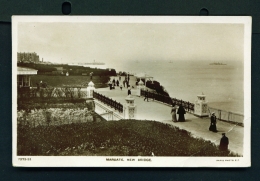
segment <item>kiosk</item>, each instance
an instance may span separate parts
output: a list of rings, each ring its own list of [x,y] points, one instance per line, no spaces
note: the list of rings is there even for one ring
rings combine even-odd
[[[90,81],[87,88],[87,98],[93,98],[93,91],[95,90],[94,83],[91,81]]]
[[[195,102],[194,110],[194,114],[201,117],[208,116],[208,107],[206,99],[206,95],[205,95],[202,93],[201,95],[197,95],[197,100]]]
[[[134,105],[134,101],[135,99],[131,96],[133,95],[129,95],[125,98],[126,102],[124,105],[124,118],[127,119],[136,119],[136,109],[137,107],[135,103]]]

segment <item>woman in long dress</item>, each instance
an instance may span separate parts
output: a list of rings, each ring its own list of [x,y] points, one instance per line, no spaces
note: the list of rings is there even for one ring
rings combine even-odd
[[[176,107],[174,103],[172,106],[171,112],[172,116],[172,120],[173,122],[177,122],[176,111],[177,108]]]
[[[177,114],[179,114],[178,122],[179,121],[180,122],[184,122],[185,120],[184,114],[186,114],[186,112],[182,105],[180,105],[178,109]]]
[[[216,121],[216,117],[214,111],[211,116],[211,121],[209,129],[210,131],[217,132]]]

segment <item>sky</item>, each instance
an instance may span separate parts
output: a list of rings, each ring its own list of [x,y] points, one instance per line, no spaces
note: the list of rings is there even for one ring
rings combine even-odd
[[[107,64],[121,63],[125,61],[198,61],[204,60],[211,62],[217,61],[221,62],[234,61],[243,61],[244,39],[244,24],[185,24],[167,23],[163,24],[153,23],[85,23],[79,22],[75,23],[57,22],[53,23],[43,22],[20,22],[18,25],[18,52],[35,52],[45,61],[56,63],[72,63],[97,62],[104,62]]]

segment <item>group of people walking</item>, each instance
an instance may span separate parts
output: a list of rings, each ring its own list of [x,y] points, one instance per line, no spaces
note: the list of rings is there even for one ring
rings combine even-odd
[[[116,86],[118,86],[118,88],[120,83],[119,80],[115,80],[115,78],[111,81],[110,79],[108,83],[110,90],[115,89]],[[121,90],[122,90],[122,83],[120,86]]]
[[[180,104],[178,108],[174,102],[172,105],[171,113],[172,115],[172,121],[174,122],[178,122],[176,121],[180,122],[184,122],[185,120],[185,116],[183,115],[187,113],[186,112],[183,106],[181,105]],[[178,119],[177,121],[176,110],[177,112],[177,113],[179,116],[178,115]]]
[[[175,102],[174,104],[173,102],[171,111],[172,117],[172,121],[175,122],[184,122],[185,120],[184,114],[186,114],[186,112],[183,106],[182,105],[176,106]],[[222,133],[222,138],[220,139],[219,150],[222,151],[228,151],[229,140],[225,133]],[[217,119],[214,112],[213,112],[210,118],[210,125],[209,130],[213,132],[217,132],[217,126],[216,128]],[[176,112],[179,116],[177,121],[177,119]]]
[[[130,78],[128,77],[130,76],[126,76],[124,82],[123,80],[121,84],[121,76],[118,76],[120,77],[116,80],[114,77],[111,81],[111,78],[108,83],[109,87],[110,90],[115,89],[116,85],[118,88],[119,86],[122,91],[123,87],[123,86],[127,88],[127,94],[130,95],[131,93],[131,87],[129,83]]]

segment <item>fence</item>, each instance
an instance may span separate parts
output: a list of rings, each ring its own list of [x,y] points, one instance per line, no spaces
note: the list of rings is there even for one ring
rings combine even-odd
[[[112,99],[105,96],[94,91],[93,93],[93,97],[98,100],[104,103],[113,108],[121,113],[123,112],[123,105],[120,103],[116,101],[112,100]]]
[[[217,119],[228,122],[237,124],[241,126],[245,125],[244,124],[244,115],[237,113],[230,112],[214,108],[209,107],[208,109],[210,114],[209,115],[213,112],[215,112],[215,114],[217,118]]]
[[[48,87],[44,88],[28,87],[21,87],[23,88],[18,88],[18,99],[21,98],[38,97],[47,98],[54,97],[73,98],[80,98],[87,97],[87,94],[81,90],[84,87]]]
[[[145,94],[148,94],[148,98],[152,98],[154,100],[170,105],[172,105],[173,101],[176,105],[181,105],[182,103],[183,107],[187,110],[186,111],[190,112],[194,112],[194,104],[186,101],[181,100],[174,98],[170,98],[172,97],[162,95],[155,93],[143,90],[141,90],[141,96],[145,96]]]
[[[180,105],[181,105],[189,112],[194,112],[194,104],[186,101],[181,100],[174,98],[172,98],[172,100],[175,104]]]

